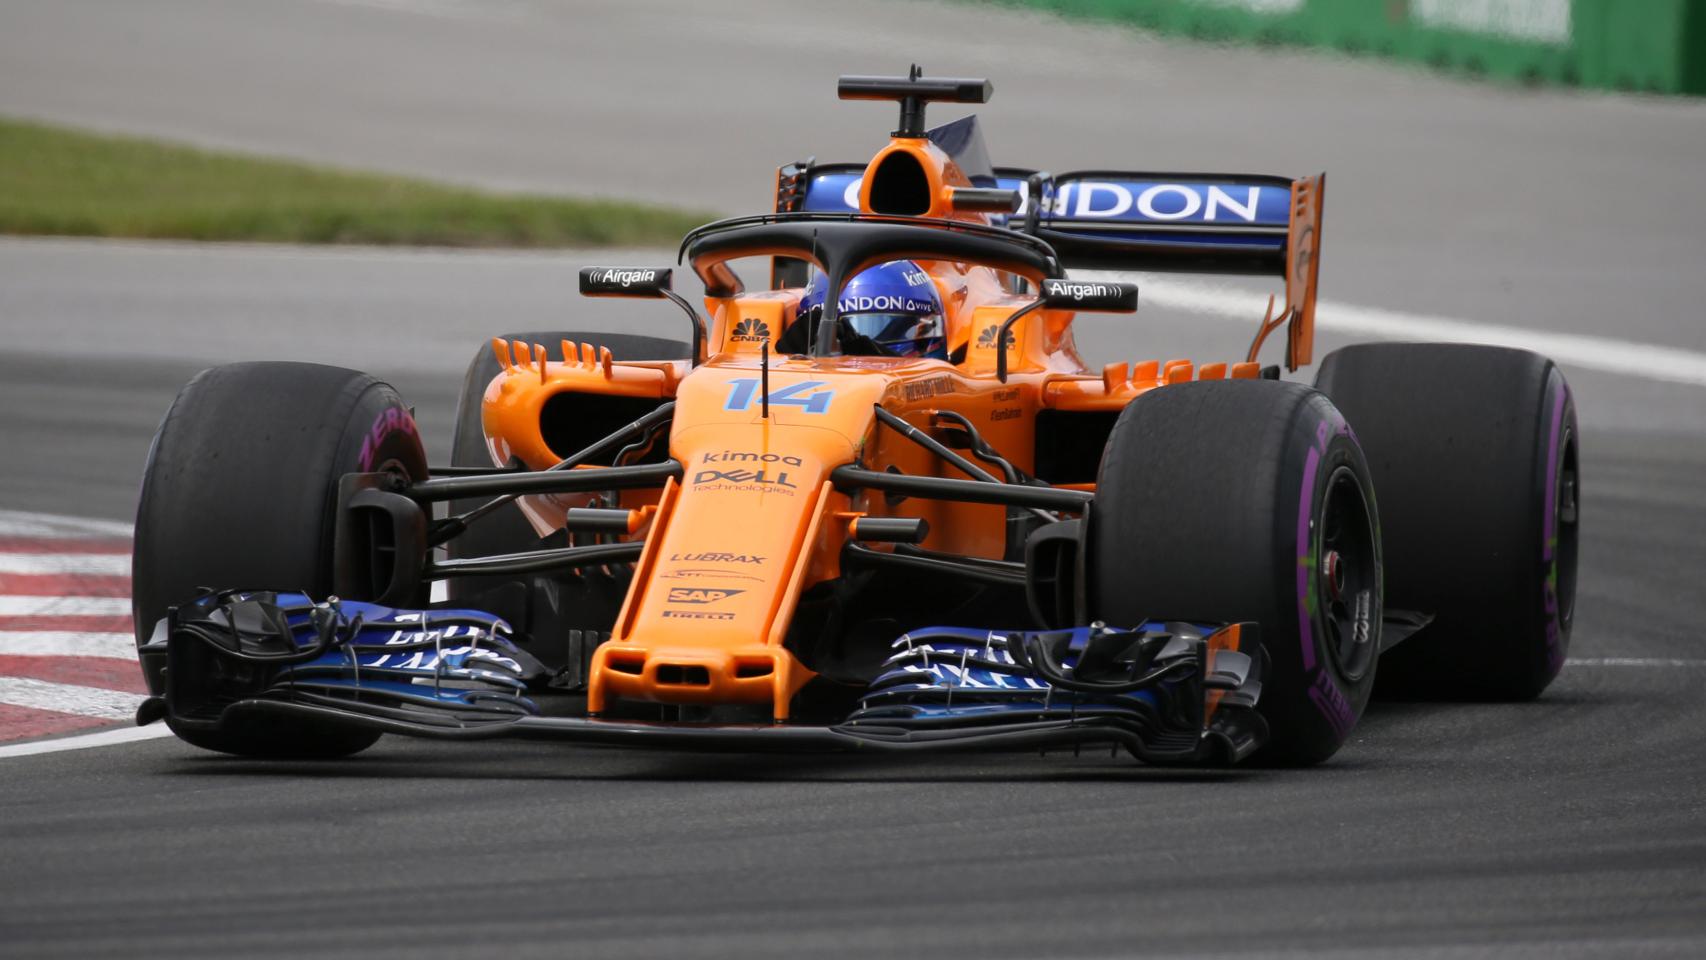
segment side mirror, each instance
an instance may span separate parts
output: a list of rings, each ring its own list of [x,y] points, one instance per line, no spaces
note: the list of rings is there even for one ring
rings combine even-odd
[[[694,366],[704,361],[707,332],[705,320],[691,304],[672,290],[672,269],[649,267],[583,267],[579,273],[579,291],[581,295],[591,297],[610,297],[670,300],[686,313],[693,326],[693,336],[691,362]]]
[[[1039,299],[1043,306],[1052,309],[1064,309],[1089,312],[1132,313],[1138,309],[1138,286],[1133,283],[1106,281],[1088,281],[1044,279]]]
[[[672,268],[623,267],[584,267],[579,272],[579,292],[585,297],[619,297],[665,299],[672,290]]]
[[[1138,286],[1133,283],[1110,281],[1085,281],[1061,279],[1043,279],[1037,299],[1014,313],[1003,323],[997,336],[997,374],[1000,381],[1005,382],[1007,378],[1007,342],[1010,329],[1020,319],[1029,313],[1040,308],[1073,310],[1081,312],[1134,313],[1138,308]]]

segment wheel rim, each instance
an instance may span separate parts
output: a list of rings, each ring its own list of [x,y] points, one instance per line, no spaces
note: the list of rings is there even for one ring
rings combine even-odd
[[[1366,673],[1377,656],[1379,571],[1371,512],[1361,483],[1349,467],[1341,466],[1329,477],[1323,505],[1316,553],[1314,596],[1318,598],[1317,616],[1322,625],[1324,645],[1330,658],[1344,677],[1354,682]]]

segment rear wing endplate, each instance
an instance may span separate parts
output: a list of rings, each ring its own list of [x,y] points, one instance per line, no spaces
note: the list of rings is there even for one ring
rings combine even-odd
[[[1067,268],[1282,276],[1285,282],[1285,313],[1275,320],[1288,324],[1286,364],[1291,370],[1311,362],[1325,173],[1297,179],[1255,175],[1086,171],[1058,175],[1040,180],[1040,203],[1025,204],[1013,224],[1049,242]]]

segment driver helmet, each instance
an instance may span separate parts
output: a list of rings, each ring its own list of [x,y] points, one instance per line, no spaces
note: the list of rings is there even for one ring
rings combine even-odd
[[[866,269],[845,283],[838,305],[838,334],[844,354],[947,359],[946,334],[942,303],[932,279],[912,260],[897,260]],[[798,317],[814,324],[820,315],[827,295],[827,276],[820,270],[815,275],[799,305]]]

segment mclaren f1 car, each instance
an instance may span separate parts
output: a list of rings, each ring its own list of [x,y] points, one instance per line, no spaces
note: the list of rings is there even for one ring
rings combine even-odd
[[[1577,438],[1570,390],[1552,362],[1527,352],[1480,346],[1384,343],[1350,346],[1326,356],[1312,386],[1281,377],[1312,362],[1325,178],[1100,171],[1058,174],[991,165],[975,116],[927,129],[928,104],[987,102],[988,81],[923,77],[842,77],[842,98],[896,100],[899,125],[867,164],[789,163],[778,170],[774,211],[700,226],[683,240],[678,258],[705,288],[702,305],[674,292],[674,266],[584,268],[581,294],[653,300],[687,332],[682,338],[566,331],[506,333],[480,347],[466,375],[451,464],[429,466],[410,409],[388,384],[339,367],[262,361],[207,369],[184,387],[160,426],[145,470],[134,543],[135,624],[150,696],[138,714],[200,747],[254,757],[350,755],[389,733],[451,739],[515,735],[593,744],[741,750],[915,751],[1115,746],[1153,763],[1321,762],[1350,738],[1376,684],[1429,697],[1536,697],[1561,669],[1570,633],[1577,543]],[[1246,349],[1220,360],[1140,359],[1088,368],[1074,344],[1076,317],[1136,311],[1138,287],[1088,270],[1264,274],[1284,283]]]

